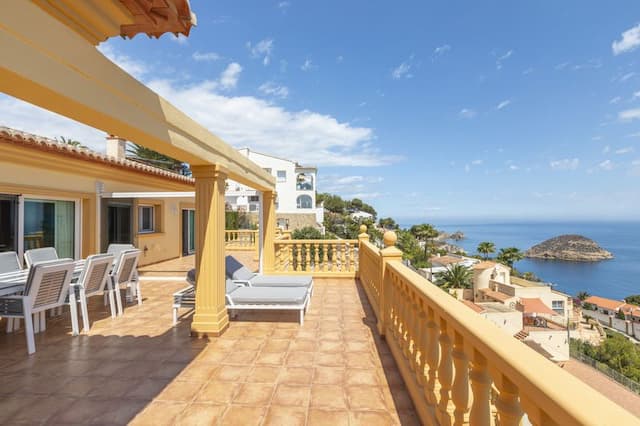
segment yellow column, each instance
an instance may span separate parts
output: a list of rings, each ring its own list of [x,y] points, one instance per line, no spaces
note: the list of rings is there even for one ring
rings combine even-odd
[[[197,283],[195,312],[191,328],[191,334],[201,337],[221,335],[228,326],[229,319],[225,303],[225,243],[224,239],[225,219],[225,181],[227,177],[226,171],[218,165],[191,166],[195,182],[196,201],[195,205],[196,247],[196,277]]]
[[[379,298],[379,316],[377,326],[379,332],[381,336],[385,336],[386,326],[385,322],[388,320],[388,313],[386,307],[387,301],[387,297],[390,293],[388,288],[391,284],[386,277],[386,263],[392,261],[402,261],[402,251],[395,247],[397,236],[395,232],[391,231],[386,231],[383,236],[383,242],[385,246],[380,252],[381,260],[381,275],[380,280],[381,286]]]
[[[263,218],[262,225],[263,251],[262,256],[264,273],[272,273],[275,269],[275,249],[276,219],[276,210],[275,205],[276,193],[273,191],[266,191],[262,193],[262,210]]]

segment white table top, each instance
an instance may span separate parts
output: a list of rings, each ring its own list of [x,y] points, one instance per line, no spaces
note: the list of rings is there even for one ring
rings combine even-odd
[[[28,277],[29,269],[24,269],[22,270],[0,274],[0,296],[5,296],[21,292],[26,284]],[[81,258],[81,260],[74,261],[74,271],[73,273],[74,277],[78,277],[84,268],[85,260]]]

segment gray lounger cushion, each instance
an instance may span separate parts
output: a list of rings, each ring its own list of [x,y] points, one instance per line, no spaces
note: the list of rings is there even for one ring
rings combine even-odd
[[[193,269],[189,270],[187,274],[187,278],[186,279],[188,283],[194,286],[196,285],[196,271],[194,267]]]
[[[312,285],[313,281],[312,276],[293,276],[271,275],[258,275],[249,280],[252,287],[308,287]]]
[[[271,288],[249,287],[238,287],[227,294],[234,304],[241,305],[303,305],[307,297],[307,290],[301,287],[295,288]]]
[[[225,256],[225,270],[227,277],[232,278],[235,280],[242,280],[247,281],[257,274],[252,272],[236,259],[230,255]]]

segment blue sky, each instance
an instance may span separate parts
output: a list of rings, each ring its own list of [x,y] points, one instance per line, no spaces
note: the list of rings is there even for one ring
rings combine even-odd
[[[132,40],[113,39],[99,46],[106,55],[236,147],[247,147],[319,167],[319,191],[361,198],[375,206],[381,215],[441,222],[478,219],[541,220],[638,219],[640,201],[640,2],[628,0],[612,2],[583,1],[401,2],[363,1],[191,1],[199,22],[188,39],[165,35],[158,41],[139,36]],[[2,96],[0,102],[3,124],[48,136],[64,136],[84,140],[92,147],[101,148],[104,134]]]

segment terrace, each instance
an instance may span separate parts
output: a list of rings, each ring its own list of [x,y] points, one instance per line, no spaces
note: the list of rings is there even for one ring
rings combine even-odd
[[[66,2],[8,2],[0,15],[0,41],[5,59],[0,65],[0,91],[192,164],[194,178],[197,287],[195,313],[171,328],[170,295],[185,283],[159,277],[143,284],[144,305],[128,307],[123,317],[112,320],[98,300],[92,306],[94,325],[89,333],[70,337],[66,315],[50,321],[46,331],[37,336],[38,352],[26,358],[22,333],[0,336],[0,372],[3,376],[0,421],[35,423],[159,423],[192,422],[236,424],[285,423],[378,424],[520,424],[525,416],[531,424],[637,424],[635,417],[489,323],[402,264],[394,233],[386,233],[384,250],[369,243],[365,228],[357,241],[301,241],[276,239],[274,178],[104,57],[93,45],[114,36],[143,32],[156,36],[165,32],[188,34],[194,19],[185,0],[165,0],[173,5],[167,19],[158,20],[155,2],[134,2],[151,5],[145,14],[133,14],[125,2]],[[251,240],[251,255],[264,273],[313,274],[318,284],[304,326],[299,326],[291,316],[280,312],[243,314],[230,322],[225,304],[225,273],[224,190],[226,178],[254,187],[260,194],[260,230]],[[86,255],[99,250],[96,234],[101,221],[86,221],[82,250]],[[87,214],[99,211],[96,193],[85,193],[82,203]],[[15,181],[1,183],[16,193]],[[40,168],[61,166],[42,161]]]

